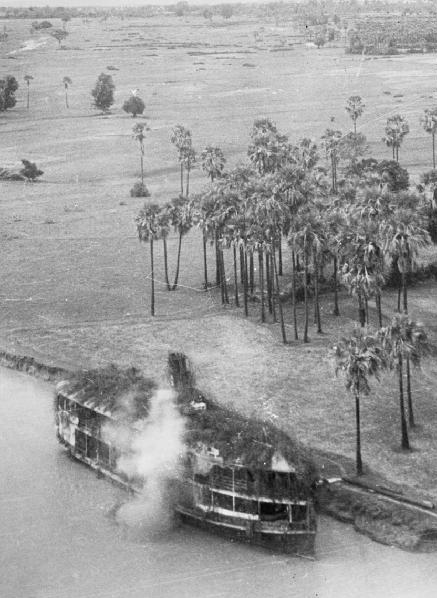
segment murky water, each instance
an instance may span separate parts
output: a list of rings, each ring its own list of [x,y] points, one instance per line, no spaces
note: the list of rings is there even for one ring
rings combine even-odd
[[[274,555],[251,547],[229,542],[190,528],[178,528],[161,537],[136,537],[117,526],[111,516],[111,509],[127,498],[124,492],[67,457],[57,443],[53,426],[51,386],[18,373],[0,369],[0,597],[5,598],[218,598],[295,598],[435,598],[437,594],[437,554],[416,555],[376,544],[345,526],[326,518],[320,519],[316,561]]]

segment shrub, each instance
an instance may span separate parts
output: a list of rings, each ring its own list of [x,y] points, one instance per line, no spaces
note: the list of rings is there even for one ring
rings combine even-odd
[[[4,79],[0,79],[0,111],[4,111],[15,106],[16,103],[15,92],[18,88],[18,83],[15,77],[8,75]]]
[[[431,170],[425,172],[421,174],[420,179],[421,181],[424,185],[433,184],[437,183],[437,170]]]
[[[133,197],[146,197],[144,198],[150,197],[150,193],[147,188],[146,185],[140,182],[136,182],[130,191],[130,196]]]
[[[91,93],[94,99],[94,106],[106,113],[114,102],[114,94],[115,86],[112,79],[111,75],[101,73],[98,78],[95,86]]]
[[[377,168],[378,172],[382,177],[384,173],[388,173],[389,177],[389,181],[390,190],[394,192],[404,190],[408,190],[409,186],[409,175],[407,170],[399,165],[399,163],[393,160],[384,160],[378,163]]]
[[[143,114],[145,107],[143,100],[137,96],[133,95],[125,101],[122,108],[126,113],[131,113],[134,119],[138,114]]]
[[[30,181],[33,182],[37,179],[36,178],[42,175],[43,171],[37,168],[36,164],[22,158],[22,162],[24,167],[20,170],[20,174]]]

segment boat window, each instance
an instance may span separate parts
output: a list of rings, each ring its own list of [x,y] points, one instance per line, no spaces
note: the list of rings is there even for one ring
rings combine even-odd
[[[75,431],[75,446],[76,450],[84,455],[86,454],[87,438],[87,436],[81,431],[77,429]]]
[[[259,502],[259,511],[260,519],[266,521],[274,521],[288,519],[288,512],[286,504],[279,503],[263,502]]]
[[[213,495],[214,505],[215,507],[219,507],[228,510],[233,510],[233,500],[232,496],[221,494],[214,492]]]
[[[194,481],[195,481],[201,484],[209,484],[209,478],[208,474],[204,475],[205,474],[195,473],[194,476]]]
[[[99,462],[103,465],[107,467],[111,466],[110,465],[110,450],[108,445],[100,441],[98,441],[98,454]]]
[[[246,491],[247,491],[247,470],[244,468],[236,468],[234,471],[234,478],[235,490]]]
[[[88,436],[87,440],[86,455],[89,459],[93,460],[97,460],[97,450],[98,442],[94,437],[90,436]]]
[[[258,514],[258,502],[254,500],[240,498],[236,496],[235,501],[235,511],[242,513],[254,514]]]
[[[292,507],[292,521],[295,522],[301,522],[306,520],[307,516],[307,506],[306,504],[302,505],[297,505],[293,504]]]
[[[289,489],[289,476],[288,472],[275,472],[275,490],[281,492],[287,492]]]

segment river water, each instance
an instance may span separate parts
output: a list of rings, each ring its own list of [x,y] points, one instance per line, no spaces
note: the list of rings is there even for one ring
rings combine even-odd
[[[127,495],[105,479],[100,479],[83,465],[71,461],[58,445],[55,435],[52,410],[53,386],[16,372],[0,369],[0,598],[11,598],[264,598],[435,598],[437,594],[437,554],[418,555],[379,545],[356,533],[349,527],[327,518],[320,518],[315,561],[272,554],[255,548],[230,542],[187,527],[180,527],[159,536],[135,535],[117,525],[111,514],[120,502],[127,500]]]

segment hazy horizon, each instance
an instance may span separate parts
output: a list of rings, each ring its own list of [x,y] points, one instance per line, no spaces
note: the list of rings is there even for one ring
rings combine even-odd
[[[111,8],[115,7],[146,6],[166,6],[176,4],[178,0],[130,0],[126,2],[115,0],[93,0],[89,2],[82,0],[38,0],[34,1],[30,0],[7,0],[0,5],[3,7],[42,7],[46,6],[53,7],[57,7],[61,6],[68,7],[76,7],[91,8],[96,7],[100,8],[105,7]],[[216,5],[228,3],[230,4],[237,3],[230,0],[189,0],[188,4],[197,5],[204,5],[202,4]],[[274,0],[238,0],[238,3],[256,4],[267,3]],[[301,0],[294,0],[299,2]]]

